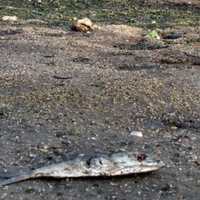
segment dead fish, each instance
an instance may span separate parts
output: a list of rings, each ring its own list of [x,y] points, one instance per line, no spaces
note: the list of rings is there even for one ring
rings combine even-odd
[[[106,154],[102,154],[95,156],[90,156],[80,155],[73,159],[63,162],[56,164],[54,164],[36,169],[27,174],[23,174],[9,178],[0,182],[0,186],[4,186],[29,179],[42,177],[65,178],[86,177],[109,176],[116,176],[132,174],[149,172],[157,170],[164,166],[163,161],[156,161],[148,157],[144,154],[136,154],[129,152],[115,152],[117,153]]]

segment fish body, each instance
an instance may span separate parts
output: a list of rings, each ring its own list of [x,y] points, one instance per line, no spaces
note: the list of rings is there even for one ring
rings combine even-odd
[[[0,186],[8,185],[14,183],[28,179],[42,177],[65,178],[87,177],[108,176],[117,176],[131,174],[139,173],[143,173],[157,170],[164,166],[163,162],[159,161],[152,160],[151,158],[145,156],[139,156],[129,152],[118,152],[107,155],[103,154],[95,156],[90,156],[80,155],[74,159],[59,163],[39,168],[34,170],[27,174],[23,174],[15,177],[12,177],[1,182],[0,181]]]

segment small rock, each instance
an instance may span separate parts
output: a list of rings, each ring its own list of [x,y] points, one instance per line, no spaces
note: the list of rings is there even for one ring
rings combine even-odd
[[[91,140],[96,140],[96,137],[91,137]]]
[[[141,137],[142,138],[143,137],[143,133],[140,131],[131,131],[130,134],[132,136]]]
[[[93,25],[92,21],[88,18],[85,18],[77,20],[72,24],[72,30],[82,32],[88,32],[93,30]]]
[[[3,21],[7,21],[14,22],[18,20],[17,16],[3,16],[2,19]]]
[[[30,153],[29,156],[31,158],[36,158],[36,155],[32,153]]]

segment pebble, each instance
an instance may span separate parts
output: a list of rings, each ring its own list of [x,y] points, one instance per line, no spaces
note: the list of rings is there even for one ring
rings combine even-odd
[[[14,22],[18,20],[17,16],[3,16],[2,19],[4,21],[9,21]]]
[[[143,133],[140,131],[131,131],[130,134],[132,136],[134,136],[142,138],[143,137]]]

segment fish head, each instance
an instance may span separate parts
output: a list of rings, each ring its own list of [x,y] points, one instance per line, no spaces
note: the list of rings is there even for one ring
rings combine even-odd
[[[143,160],[138,160],[138,156],[137,159],[138,164],[139,168],[139,171],[140,173],[147,172],[155,171],[163,167],[164,167],[165,164],[161,160],[157,160],[152,158],[149,156],[148,156]]]
[[[154,171],[159,169],[164,166],[164,163],[162,161],[154,159],[150,156],[145,155],[147,154],[142,153],[138,153],[138,154],[124,152],[120,152],[112,155],[112,160],[115,164],[116,168],[121,168],[124,173],[141,173]]]

